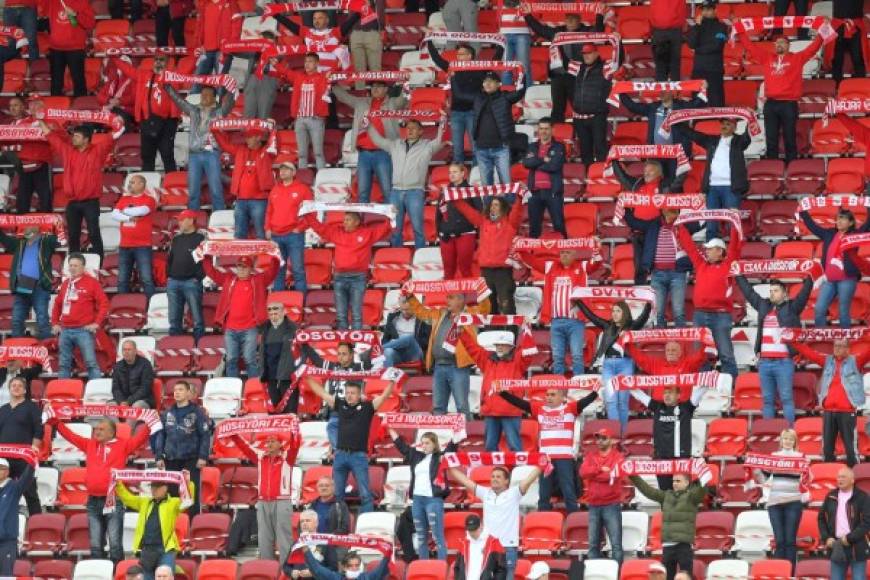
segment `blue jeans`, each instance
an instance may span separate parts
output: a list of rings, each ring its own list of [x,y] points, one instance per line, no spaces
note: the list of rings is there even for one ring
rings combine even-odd
[[[778,393],[782,406],[784,415],[790,427],[794,425],[795,415],[793,392],[794,361],[788,356],[787,358],[761,358],[758,363],[758,371],[761,387],[763,402],[763,408],[762,413],[764,419],[775,418],[775,400]]]
[[[373,500],[370,490],[369,482],[368,459],[367,454],[360,451],[352,452],[337,450],[335,454],[333,466],[333,478],[335,486],[335,498],[340,501],[344,500],[348,474],[352,472],[356,480],[361,503],[359,513],[365,513],[373,511]]]
[[[194,326],[193,333],[194,339],[198,341],[205,333],[204,321],[202,305],[203,299],[202,282],[194,277],[186,280],[169,278],[167,284],[168,313],[170,328],[169,333],[173,336],[185,335],[183,324],[185,303],[190,310]]]
[[[851,324],[850,311],[852,300],[856,290],[857,284],[857,279],[847,279],[839,281],[831,282],[827,281],[823,283],[820,289],[814,313],[816,327],[823,327],[827,325],[827,312],[835,297],[838,299],[839,315],[839,326],[842,328],[850,328]]]
[[[506,34],[506,48],[504,60],[509,61],[519,61],[523,64],[524,85],[529,87],[532,83],[532,77],[530,56],[531,38],[531,34]],[[507,85],[514,84],[512,81],[512,76],[510,72],[504,72],[502,75],[502,83]]]
[[[4,23],[8,26],[21,27],[29,43],[28,52],[28,59],[32,61],[38,60],[40,56],[37,39],[37,10],[33,7],[6,7],[3,13]]]
[[[447,549],[444,531],[444,508],[443,499],[439,498],[414,495],[412,499],[411,510],[415,528],[415,548],[420,559],[425,560],[430,559],[429,547],[429,533],[431,533],[437,547],[437,558],[443,561],[447,560]]]
[[[285,263],[279,267],[277,276],[273,285],[273,290],[282,291],[286,289],[286,272],[288,261],[292,271],[294,283],[294,291],[307,292],[307,284],[304,260],[305,238],[305,233],[290,233],[283,235],[273,235],[271,239],[277,244]]]
[[[627,425],[629,413],[629,405],[630,395],[629,391],[617,391],[610,394],[609,398],[605,400],[607,414],[607,418],[611,420],[618,420],[621,424],[623,432]],[[631,376],[634,372],[634,364],[632,359],[625,357],[620,358],[605,358],[602,365],[601,374],[601,385],[607,385],[613,376],[622,375]]]
[[[407,363],[421,360],[423,357],[423,351],[416,339],[413,335],[406,335],[383,343],[383,348],[386,367],[393,367],[400,363]]]
[[[551,501],[554,490],[558,487],[560,491],[568,513],[578,511],[577,498],[577,465],[574,459],[551,459],[553,470],[548,476],[542,476],[540,480],[540,489],[538,505],[538,511],[552,511]]]
[[[584,374],[584,362],[583,353],[585,342],[585,326],[583,322],[577,319],[561,318],[553,318],[551,322],[551,345],[553,360],[553,374],[565,375],[565,365],[566,345],[570,348],[572,360],[572,375]]]
[[[499,179],[502,184],[506,184],[510,183],[510,152],[508,146],[493,148],[475,148],[475,158],[480,171],[481,185],[494,185],[494,171],[498,172]]]
[[[198,211],[201,207],[201,181],[204,172],[207,181],[213,210],[222,210],[226,209],[221,178],[220,153],[216,151],[189,152],[188,167],[188,207]]]
[[[514,580],[516,567],[518,559],[518,547],[505,547],[506,572],[505,580]]]
[[[253,199],[247,199],[245,200],[236,200],[234,208],[234,216],[235,230],[234,237],[237,239],[247,239],[250,225],[253,225],[257,239],[265,239],[265,216],[267,204],[267,200]]]
[[[25,323],[29,316],[30,308],[34,310],[37,324],[38,338],[44,340],[51,337],[51,325],[48,310],[51,292],[44,290],[38,283],[34,288],[32,294],[14,293],[12,316],[12,337],[25,337]]]
[[[730,186],[710,186],[706,196],[706,209],[735,209],[739,208],[740,202],[739,196],[732,191]],[[719,222],[713,221],[709,221],[706,225],[706,237],[707,241],[719,237]]]
[[[168,566],[174,570],[175,568],[176,552],[172,551],[173,552],[164,552],[157,562],[157,567],[164,566]],[[144,580],[154,580],[155,576],[154,571],[144,570]]]
[[[239,363],[240,352],[246,363],[246,373],[249,378],[260,378],[257,354],[257,342],[258,336],[257,327],[244,330],[233,330],[227,329],[224,334],[226,355],[226,365],[225,376],[240,378]]]
[[[866,560],[861,561],[850,561],[846,563],[839,563],[831,562],[830,573],[830,580],[846,580],[846,573],[847,567],[851,567],[852,575],[852,579],[860,579],[866,577]]]
[[[796,538],[803,510],[803,506],[799,500],[767,507],[776,545],[773,558],[780,559],[787,559],[795,566],[797,555]],[[863,575],[854,577],[864,579]]]
[[[686,326],[685,315],[685,295],[687,283],[687,273],[674,270],[653,270],[650,283],[655,295],[657,315],[656,320],[656,327],[666,327],[665,313],[667,296],[670,291],[672,311],[676,327],[682,327]]]
[[[207,51],[202,54],[197,61],[195,74],[200,75],[207,75],[217,72],[219,61],[220,51]],[[224,61],[219,72],[226,75],[230,70],[233,58],[230,54],[224,55]],[[199,94],[201,90],[201,85],[194,85],[190,94]],[[221,88],[218,91],[218,96],[224,93],[225,89]]]
[[[442,364],[435,364],[433,370],[433,414],[437,415],[446,414],[449,398],[452,393],[457,412],[462,414],[470,420],[469,396],[470,384],[470,367],[459,368],[454,365]]]
[[[504,433],[509,451],[519,452],[523,451],[520,433],[521,417],[484,417],[485,424],[485,450],[491,452],[495,452],[499,451],[499,444],[502,432]]]
[[[621,504],[616,503],[600,506],[589,506],[589,525],[588,529],[589,547],[588,559],[601,558],[601,531],[602,525],[610,541],[612,551],[611,558],[621,564],[623,560],[621,509]]]
[[[118,292],[122,294],[130,293],[130,282],[132,275],[133,264],[135,262],[140,281],[143,287],[145,295],[149,299],[155,294],[155,286],[152,268],[152,248],[144,245],[143,247],[119,248],[118,265]]]
[[[390,155],[384,151],[379,149],[377,150],[359,150],[358,157],[357,177],[358,181],[358,202],[367,204],[370,200],[373,174],[377,176],[382,192],[386,193],[390,190],[392,182],[392,163]]]
[[[711,330],[717,350],[722,371],[731,375],[735,380],[737,375],[737,369],[733,346],[730,335],[732,327],[732,318],[730,313],[703,311],[695,310],[693,317],[693,324],[697,327],[706,327]]]
[[[453,110],[450,114],[451,140],[452,142],[452,162],[464,163],[465,159],[464,152],[464,136],[467,132],[473,148],[474,138],[472,132],[474,115],[473,110],[465,111],[457,111]]]
[[[334,413],[331,413],[327,422],[327,434],[329,442],[333,449],[335,449],[337,445],[338,433],[338,415]]]
[[[334,288],[337,328],[341,330],[348,329],[348,305],[350,306],[353,329],[362,329],[362,319],[363,301],[366,283],[366,273],[341,273],[334,276]]]
[[[425,194],[422,189],[401,190],[393,189],[389,197],[390,203],[397,209],[396,227],[391,240],[392,247],[401,247],[403,243],[404,218],[406,211],[411,222],[414,235],[415,249],[426,247],[426,242],[424,234],[424,214]]]
[[[116,501],[115,511],[109,514],[104,514],[105,497],[88,496],[86,507],[89,531],[90,553],[91,558],[100,559],[105,558],[104,548],[107,534],[109,546],[109,557],[117,563],[124,559],[123,548],[123,530],[124,508],[120,501]]]
[[[96,355],[95,338],[94,334],[83,327],[62,328],[59,338],[59,378],[70,378],[73,361],[73,348],[77,346],[81,352],[87,369],[88,379],[102,378],[102,374],[97,361]]]

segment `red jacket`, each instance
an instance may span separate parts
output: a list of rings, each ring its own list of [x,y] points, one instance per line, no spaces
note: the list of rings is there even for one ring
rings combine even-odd
[[[220,5],[217,15],[217,21],[208,23],[210,31],[212,26],[216,26],[216,40],[238,40],[241,34],[243,18],[232,18],[241,11],[235,0],[219,0]],[[205,46],[208,38],[205,15],[207,4],[214,0],[196,0],[197,13],[195,35],[195,45],[209,51],[218,50],[220,46]]]
[[[52,325],[59,325],[63,327],[76,328],[95,323],[101,325],[106,318],[109,308],[109,302],[99,281],[88,274],[84,274],[76,280],[74,285],[75,295],[70,295],[68,311],[64,312],[64,303],[67,299],[67,294],[73,279],[67,278],[62,282],[52,308]]]
[[[49,18],[50,33],[49,40],[49,48],[53,50],[72,51],[85,50],[87,44],[89,33],[96,25],[95,14],[89,0],[41,0],[41,12]],[[64,8],[64,4],[69,8],[76,12],[77,26],[71,24]]]
[[[466,350],[483,374],[483,380],[481,390],[481,415],[497,417],[522,417],[523,411],[507,401],[496,392],[490,394],[491,386],[494,381],[500,379],[520,379],[525,376],[529,363],[527,359],[519,354],[515,348],[510,358],[498,359],[494,354],[479,346],[475,337],[469,333],[462,331],[459,338]]]
[[[322,224],[309,213],[305,217],[305,224],[312,229],[322,238],[336,245],[334,256],[334,268],[337,273],[368,272],[372,262],[372,249],[375,243],[388,237],[392,232],[392,227],[389,222],[385,221],[370,225],[362,225],[352,232],[346,232],[342,223]]]
[[[522,203],[517,199],[507,217],[494,222],[463,201],[454,202],[454,207],[473,225],[479,229],[479,240],[477,253],[478,263],[481,268],[501,268],[508,267],[507,260],[512,248],[513,240],[516,236],[523,217]]]
[[[112,60],[119,70],[129,78],[135,81],[135,89],[133,112],[135,120],[140,122],[148,118],[149,104],[149,91],[151,94],[151,113],[164,118],[181,118],[181,112],[160,83],[155,81],[157,76],[151,69],[135,67],[130,63],[118,58]],[[175,69],[180,73],[189,74],[193,72],[194,63],[190,62],[187,66]],[[155,79],[153,90],[149,89],[153,77]]]
[[[258,500],[263,501],[288,500],[292,498],[292,472],[298,452],[298,445],[292,445],[287,448],[283,456],[271,456],[256,450],[245,440],[239,436],[232,436],[233,440],[241,452],[253,463],[257,465],[258,471]]]
[[[611,471],[624,460],[624,456],[613,446],[609,452],[603,455],[597,449],[584,455],[580,470],[580,474],[584,482],[585,491],[584,499],[589,506],[603,506],[621,502],[623,483],[622,478],[614,481],[611,477],[611,473],[603,472],[601,467],[608,467]]]
[[[106,78],[96,96],[99,104],[103,106],[107,106],[111,98],[115,98],[119,100],[119,107],[130,114],[133,114],[134,108],[136,88],[135,75],[131,78],[118,67],[116,63],[121,61],[111,59],[107,67]]]
[[[733,308],[733,281],[730,275],[731,263],[739,258],[741,244],[737,235],[732,233],[725,258],[717,264],[711,264],[696,246],[691,235],[685,227],[681,225],[678,229],[678,239],[681,246],[686,252],[695,270],[695,287],[693,297],[694,306],[696,310],[723,312],[731,312]]]
[[[643,373],[650,375],[659,375],[693,373],[698,372],[707,360],[707,355],[703,348],[699,349],[690,355],[684,356],[675,364],[668,363],[666,359],[660,357],[648,355],[641,351],[633,344],[629,343],[626,347],[626,354],[633,360]],[[688,401],[691,397],[692,387],[684,386],[680,393],[680,402]],[[663,401],[664,387],[654,387],[651,396],[654,400]]]
[[[652,28],[657,29],[682,29],[686,26],[687,12],[687,4],[682,0],[652,0],[650,10],[650,23]]]
[[[299,210],[303,201],[314,199],[313,193],[310,187],[303,183],[294,181],[287,185],[276,183],[269,195],[265,219],[265,232],[271,232],[273,236],[294,233],[304,233],[306,225],[299,215]]]
[[[581,286],[587,286],[588,278],[587,273],[596,269],[601,262],[598,259],[593,261],[576,261],[566,268],[562,266],[560,262],[554,262],[546,274],[543,295],[540,319],[542,324],[549,324],[552,319],[552,309],[554,290],[554,285],[557,278],[562,277],[570,277],[572,287]],[[579,314],[573,317],[580,318]],[[570,288],[568,291],[570,297]]]
[[[61,422],[57,422],[57,432],[64,438],[86,454],[86,463],[88,474],[86,481],[86,487],[89,496],[106,497],[109,488],[112,469],[123,469],[127,464],[129,455],[142,446],[148,441],[151,432],[146,428],[141,428],[130,438],[114,438],[105,443],[100,443],[95,439],[83,437],[78,435]]]
[[[499,577],[496,570],[505,570],[505,561],[504,548],[496,537],[483,530],[481,534],[487,534],[483,548],[483,554],[481,560],[481,577],[492,578]],[[454,577],[458,580],[479,580],[476,578],[472,579],[467,577],[468,571],[467,567],[470,560],[470,545],[467,534],[463,534],[459,540],[459,550],[454,565]]]
[[[798,53],[789,53],[780,56],[753,42],[746,33],[739,35],[740,41],[753,58],[764,66],[764,92],[767,99],[791,101],[796,101],[800,99],[803,93],[803,67],[818,51],[822,43],[821,37],[817,36],[813,42]]]
[[[220,148],[234,157],[230,192],[239,198],[241,188],[242,176],[247,163],[252,162],[256,164],[257,179],[262,199],[267,199],[270,191],[274,185],[274,176],[272,168],[276,156],[269,152],[266,144],[252,151],[246,144],[235,144],[221,131],[212,131],[214,136]]]
[[[279,261],[273,257],[270,261],[268,267],[262,272],[256,273],[251,276],[254,292],[254,317],[257,324],[261,324],[267,320],[266,302],[269,289],[278,271]],[[206,274],[221,287],[221,293],[215,314],[215,321],[223,325],[228,315],[233,287],[237,279],[236,275],[230,272],[221,272],[216,269],[211,258],[207,257],[202,263]]]
[[[53,152],[61,157],[63,169],[62,186],[68,200],[72,201],[99,200],[102,194],[103,184],[103,170],[106,165],[108,157],[114,146],[113,139],[93,141],[83,150],[79,150],[73,147],[65,133],[58,131],[53,131],[46,137]]]

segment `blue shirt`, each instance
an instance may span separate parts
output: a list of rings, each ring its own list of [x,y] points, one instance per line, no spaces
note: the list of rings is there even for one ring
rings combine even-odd
[[[672,110],[671,108],[667,108],[663,105],[656,108],[655,115],[651,120],[654,124],[654,144],[660,145],[669,144],[673,144],[673,132],[667,137],[662,136],[659,132],[661,126],[667,116]]]
[[[39,258],[40,238],[36,237],[25,244],[19,264],[19,275],[22,274],[31,278],[38,279],[40,275]]]

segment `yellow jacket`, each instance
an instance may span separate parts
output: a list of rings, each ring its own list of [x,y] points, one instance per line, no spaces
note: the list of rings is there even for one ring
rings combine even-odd
[[[134,495],[124,484],[119,482],[116,486],[116,493],[126,507],[139,513],[133,540],[133,551],[138,553],[144,532],[146,522],[153,508],[154,502],[150,496],[142,495]],[[177,535],[175,531],[176,520],[183,509],[181,505],[181,499],[177,497],[167,496],[167,498],[159,504],[159,516],[165,552],[179,551],[180,547]],[[191,497],[194,497],[195,485],[190,481],[188,485]]]
[[[425,361],[427,370],[431,370],[433,359],[433,345],[439,329],[448,312],[446,308],[428,308],[422,305],[413,294],[407,300],[413,314],[417,318],[428,322],[432,325]],[[460,342],[456,346],[455,356],[458,367],[462,368],[474,365],[474,361]],[[467,306],[465,311],[471,314],[490,314],[490,298],[486,298],[475,306]],[[476,336],[475,328],[469,328],[470,332]]]

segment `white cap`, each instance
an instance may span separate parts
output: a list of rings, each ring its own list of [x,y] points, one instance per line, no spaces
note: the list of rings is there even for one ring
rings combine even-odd
[[[549,574],[550,568],[547,563],[542,561],[538,561],[533,564],[527,576],[528,580],[536,580],[545,574]]]
[[[708,249],[711,248],[720,248],[724,250],[727,250],[727,245],[722,239],[718,238],[714,238],[704,243],[704,247]]]
[[[514,336],[512,332],[506,331],[499,332],[495,332],[492,341],[491,341],[493,345],[505,345],[514,346]]]
[[[9,464],[8,461],[4,458],[0,458],[0,468],[4,468],[8,469],[9,468]]]

